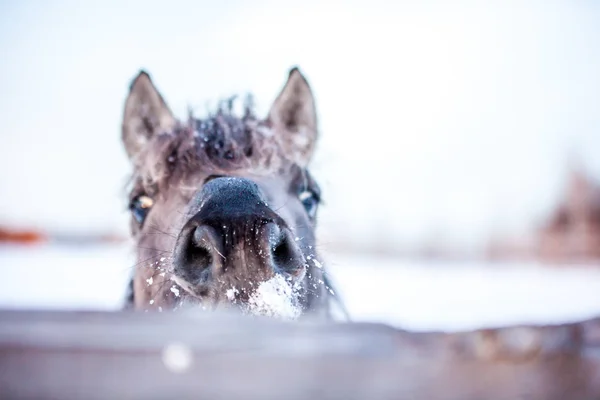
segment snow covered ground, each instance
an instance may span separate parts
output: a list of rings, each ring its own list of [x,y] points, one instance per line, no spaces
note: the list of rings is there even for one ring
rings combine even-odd
[[[354,320],[384,322],[415,330],[451,330],[529,322],[564,322],[600,315],[600,268],[581,267],[563,268],[551,268],[528,264],[501,264],[490,266],[473,263],[426,262],[401,259],[375,258],[368,256],[330,254],[327,258],[331,273]],[[90,246],[72,247],[50,245],[42,247],[0,247],[0,308],[82,309],[114,310],[120,306],[133,259],[130,249],[120,246]]]

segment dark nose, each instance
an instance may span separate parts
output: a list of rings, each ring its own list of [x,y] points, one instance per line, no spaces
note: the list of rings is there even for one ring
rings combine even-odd
[[[202,206],[196,215],[190,219],[179,235],[175,247],[174,272],[183,279],[192,284],[203,283],[228,271],[234,274],[244,274],[244,278],[252,278],[253,274],[267,275],[278,273],[291,278],[299,278],[304,272],[305,260],[290,230],[282,219],[268,207],[261,197],[257,185],[251,185],[238,177],[240,185],[232,185],[231,180],[219,185],[220,178],[210,182],[217,190],[204,193],[204,199],[199,202]]]

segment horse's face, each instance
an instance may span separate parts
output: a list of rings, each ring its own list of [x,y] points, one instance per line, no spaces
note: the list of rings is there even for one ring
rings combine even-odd
[[[134,177],[130,200],[133,234],[137,244],[138,264],[133,283],[133,300],[136,308],[173,308],[188,304],[198,304],[212,308],[234,305],[253,312],[274,313],[261,297],[263,291],[286,292],[293,307],[282,311],[316,310],[326,303],[327,293],[321,263],[316,256],[314,230],[320,194],[318,187],[306,168],[313,151],[317,131],[313,97],[306,81],[298,70],[294,69],[266,119],[256,119],[248,109],[244,116],[236,117],[229,108],[203,120],[191,119],[185,125],[176,121],[146,73],[141,73],[133,82],[125,107],[123,127],[123,142],[134,167]]]

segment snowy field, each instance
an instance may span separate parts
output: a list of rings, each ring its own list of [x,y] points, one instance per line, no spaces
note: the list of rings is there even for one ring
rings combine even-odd
[[[327,257],[330,270],[349,311],[355,321],[371,321],[391,323],[399,327],[417,330],[455,330],[529,322],[566,322],[600,315],[600,268],[581,267],[563,268],[546,268],[531,264],[498,264],[490,266],[473,263],[440,263],[331,254]],[[11,308],[116,310],[120,307],[133,258],[129,249],[121,246],[92,246],[70,247],[50,245],[43,247],[0,247],[0,307]]]

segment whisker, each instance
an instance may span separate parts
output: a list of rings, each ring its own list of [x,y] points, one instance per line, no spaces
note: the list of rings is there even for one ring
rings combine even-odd
[[[161,232],[144,232],[146,233],[142,233],[142,235],[165,235],[170,237],[176,240],[177,236]]]
[[[216,247],[212,246],[213,250],[222,257],[224,261],[226,261],[226,257],[222,254],[220,253]]]
[[[152,233],[160,233],[164,234],[173,238],[177,238],[176,237],[175,235],[164,231],[155,226],[150,225],[149,228],[151,229],[155,229],[153,230],[157,231]],[[148,232],[147,234],[149,234]]]
[[[168,286],[171,285],[176,285],[176,283],[170,279],[166,279],[166,275],[165,278],[159,285],[154,294],[152,298],[153,301],[156,301],[157,296],[162,295],[169,294],[163,290]]]
[[[177,210],[176,211],[177,213],[183,216],[189,217],[193,215],[189,212],[184,212]]]
[[[130,270],[135,268],[139,266],[139,265],[157,258],[161,257],[161,255],[155,255],[153,256],[148,258],[144,260],[140,261],[136,263],[130,267],[127,267],[126,270]]]
[[[283,205],[279,207],[274,209],[273,211],[277,212],[278,211],[287,206],[287,205],[289,201],[289,198]]]
[[[164,232],[163,230],[159,229],[158,225],[154,224],[155,225],[149,225],[149,227],[155,230],[160,232]]]
[[[151,247],[136,246],[137,249],[142,249],[154,251],[159,252],[163,254],[168,253],[172,253],[172,251],[163,250]]]

